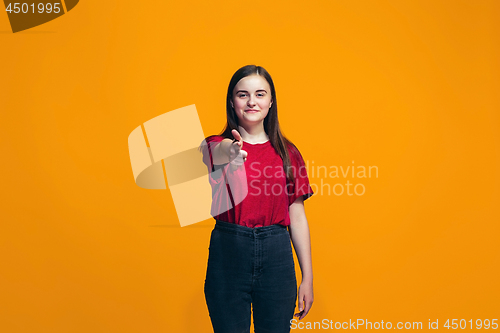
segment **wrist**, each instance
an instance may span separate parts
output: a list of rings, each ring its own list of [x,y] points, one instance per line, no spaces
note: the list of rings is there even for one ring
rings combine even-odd
[[[312,276],[303,276],[302,279],[302,283],[307,284],[311,284],[312,286],[313,280]]]

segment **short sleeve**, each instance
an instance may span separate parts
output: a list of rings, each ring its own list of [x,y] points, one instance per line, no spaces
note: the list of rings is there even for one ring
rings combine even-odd
[[[287,189],[289,201],[289,206],[294,203],[296,199],[302,196],[304,201],[313,195],[314,193],[310,185],[305,164],[301,154],[296,147],[290,147],[289,152],[291,163],[292,171],[295,179],[294,182],[287,180]]]
[[[213,161],[212,152],[215,147],[224,139],[222,136],[214,135],[208,137],[201,143],[200,148],[202,152],[203,156],[203,163],[207,166],[209,177],[209,181],[213,184],[217,184],[221,182],[223,178],[222,173],[223,165],[213,165]]]

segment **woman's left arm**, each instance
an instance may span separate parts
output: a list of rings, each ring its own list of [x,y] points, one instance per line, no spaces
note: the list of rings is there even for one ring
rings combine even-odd
[[[309,228],[305,212],[303,199],[302,195],[293,202],[289,207],[290,223],[289,230],[292,242],[296,252],[301,270],[302,274],[302,281],[300,285],[298,293],[299,313],[295,314],[295,317],[299,317],[299,320],[305,317],[311,308],[313,301],[313,277],[312,270],[311,247]]]

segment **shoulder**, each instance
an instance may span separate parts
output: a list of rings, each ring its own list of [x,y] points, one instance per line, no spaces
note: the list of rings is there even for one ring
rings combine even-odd
[[[221,142],[224,139],[226,139],[222,136],[218,135],[211,135],[207,137],[200,143],[199,150],[202,150],[204,146],[205,147],[210,144],[210,149],[217,143]]]
[[[295,161],[293,162],[299,161],[303,161],[302,155],[297,147],[297,146],[290,142],[288,142],[287,145],[288,151],[291,161]]]
[[[212,135],[205,138],[205,140],[206,142],[221,141],[225,138],[224,137],[219,135]]]
[[[201,145],[205,145],[211,143],[216,143],[220,142],[225,139],[225,137],[218,135],[211,135],[207,137],[206,137],[201,144]]]

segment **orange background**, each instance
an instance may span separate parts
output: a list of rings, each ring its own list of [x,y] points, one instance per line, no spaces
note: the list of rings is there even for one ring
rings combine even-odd
[[[380,177],[368,179],[323,179],[330,184],[363,183],[367,191],[361,196],[316,194],[305,202],[312,240],[315,302],[305,321],[364,319],[372,321],[422,321],[426,330],[428,320],[499,318],[499,255],[500,85],[500,2],[495,1],[258,1],[138,2],[86,0],[60,18],[24,32],[12,34],[5,11],[0,13],[2,130],[1,135],[2,176],[0,252],[0,332],[211,332],[203,291],[212,219],[181,229],[169,191],[140,189],[133,181],[126,138],[133,129],[155,116],[195,103],[206,135],[219,133],[225,122],[225,94],[231,75],[244,64],[258,64],[269,70],[276,84],[280,121],[284,134],[296,144],[310,164],[329,166],[378,166]],[[311,177],[310,182],[320,184],[320,178]]]

